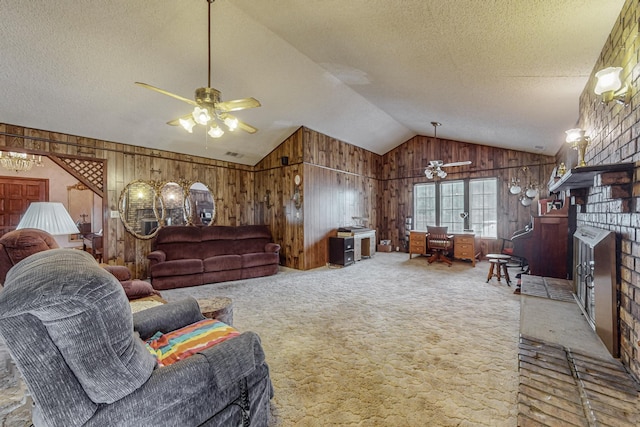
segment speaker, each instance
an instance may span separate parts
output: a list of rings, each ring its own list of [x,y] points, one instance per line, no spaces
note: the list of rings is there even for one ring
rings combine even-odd
[[[289,160],[287,156],[283,156],[282,158],[281,156],[281,164],[284,166],[288,165],[289,161]]]

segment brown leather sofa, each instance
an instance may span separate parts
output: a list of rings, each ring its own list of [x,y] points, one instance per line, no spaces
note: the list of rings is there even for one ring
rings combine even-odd
[[[153,287],[159,290],[200,285],[204,284],[266,276],[276,274],[278,270],[280,245],[273,243],[270,229],[265,225],[248,225],[244,226],[172,226],[160,228],[153,242],[153,250],[148,256],[150,263],[149,271]]]

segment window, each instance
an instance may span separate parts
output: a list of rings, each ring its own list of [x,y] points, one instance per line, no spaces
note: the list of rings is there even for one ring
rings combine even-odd
[[[449,232],[461,232],[467,229],[471,229],[479,236],[487,238],[497,238],[497,178],[484,178],[478,179],[450,181],[431,183],[414,184],[414,229],[425,231],[428,225],[447,226]]]
[[[487,179],[478,179],[469,181],[469,206],[470,204],[469,214],[471,227],[475,232],[484,237],[497,237],[497,179],[493,178]]]
[[[441,195],[440,193],[439,226],[448,226],[448,232],[463,232],[465,228],[464,218],[460,217],[460,213],[466,212],[465,205],[465,200],[464,181],[440,182]]]
[[[415,229],[426,230],[426,224],[436,224],[436,187],[435,183],[428,183],[426,184],[419,184],[414,186],[414,209]]]

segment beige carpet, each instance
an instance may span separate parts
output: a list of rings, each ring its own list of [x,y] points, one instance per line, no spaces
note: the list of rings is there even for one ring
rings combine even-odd
[[[485,284],[489,264],[482,262],[473,267],[468,263],[456,261],[452,267],[439,263],[428,265],[425,257],[409,259],[405,253],[378,253],[374,257],[345,268],[321,268],[305,272],[283,268],[276,276],[162,292],[171,301],[190,294],[200,299],[209,296],[230,296],[234,302],[234,326],[241,330],[253,330],[261,336],[275,389],[270,426],[516,426],[517,410],[519,307],[520,296],[513,294],[513,288],[494,280]]]

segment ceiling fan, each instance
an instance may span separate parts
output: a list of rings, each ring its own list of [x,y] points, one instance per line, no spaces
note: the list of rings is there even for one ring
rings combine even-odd
[[[429,179],[433,179],[435,175],[439,178],[444,179],[448,174],[441,168],[446,167],[452,167],[468,165],[472,163],[471,161],[461,161],[457,162],[443,163],[442,160],[433,160],[429,162],[429,165],[424,169],[425,176]],[[434,121],[430,123],[434,126],[434,137],[437,138],[437,127],[442,125],[438,122]]]
[[[208,80],[207,87],[202,87],[195,90],[195,100],[188,99],[148,84],[136,81],[135,84],[174,98],[194,106],[193,112],[170,121],[166,123],[175,126],[180,125],[189,133],[193,133],[193,127],[197,124],[210,127],[208,133],[212,138],[219,138],[225,133],[218,124],[218,120],[225,124],[230,132],[238,128],[252,134],[256,132],[256,128],[239,120],[228,112],[243,110],[262,106],[256,98],[246,98],[228,101],[222,101],[220,91],[211,87],[211,5],[216,0],[206,0],[208,4]]]
[[[444,164],[441,160],[434,160],[429,162],[429,166],[426,167],[424,172],[426,177],[429,179],[435,178],[433,177],[436,176],[442,179],[446,177],[447,173],[441,168],[446,167],[452,167],[459,166],[468,165],[472,163],[471,161],[467,161],[453,162]]]

